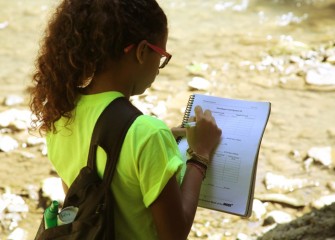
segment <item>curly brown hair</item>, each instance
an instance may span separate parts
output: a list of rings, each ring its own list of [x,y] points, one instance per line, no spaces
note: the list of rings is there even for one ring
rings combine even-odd
[[[81,93],[77,86],[95,72],[99,72],[103,69],[107,59],[117,60],[124,54],[123,49],[130,44],[139,42],[144,39],[154,43],[162,39],[167,32],[167,20],[166,15],[155,0],[63,0],[56,9],[48,25],[36,62],[36,71],[33,76],[33,86],[28,89],[31,95],[30,108],[37,118],[33,120],[33,129],[37,129],[44,133],[55,130],[55,122],[64,116],[70,120],[72,116],[72,111],[75,107],[77,96]]]

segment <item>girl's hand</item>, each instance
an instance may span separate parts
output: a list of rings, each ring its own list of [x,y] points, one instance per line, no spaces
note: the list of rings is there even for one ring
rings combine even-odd
[[[196,126],[194,127],[186,128],[186,134],[188,143],[190,148],[197,153],[210,159],[211,154],[218,144],[221,138],[221,134],[222,134],[221,130],[217,125],[215,120],[210,110],[203,111],[200,106],[196,106],[194,112],[195,110],[195,118]]]

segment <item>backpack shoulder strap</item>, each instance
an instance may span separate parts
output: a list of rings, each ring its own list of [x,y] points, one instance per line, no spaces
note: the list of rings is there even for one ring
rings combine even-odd
[[[105,169],[103,177],[103,181],[109,185],[106,186],[110,186],[115,169],[119,156],[122,145],[127,132],[129,128],[137,117],[143,113],[132,105],[129,100],[123,97],[121,97],[112,101],[104,110],[99,117],[95,125],[92,136],[91,141],[88,158],[87,165],[97,171],[96,160],[96,155],[97,147],[99,146],[103,148],[107,155],[107,160]]]

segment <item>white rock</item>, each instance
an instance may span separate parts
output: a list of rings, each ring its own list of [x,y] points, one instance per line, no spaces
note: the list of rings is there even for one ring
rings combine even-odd
[[[153,108],[153,104],[145,102],[144,102],[137,97],[138,98],[134,97],[133,97],[131,101],[134,106],[135,106],[141,111],[145,114],[150,114],[150,110]]]
[[[39,187],[36,185],[30,184],[25,187],[25,188],[28,193],[29,198],[33,200],[38,201],[39,199]]]
[[[7,240],[25,240],[27,239],[27,235],[28,235],[26,231],[24,229],[20,228],[15,228],[15,229],[7,238]]]
[[[155,116],[162,117],[166,114],[167,110],[166,106],[164,101],[159,101],[157,105],[154,107],[153,107],[151,111]]]
[[[157,102],[158,98],[156,95],[148,95],[144,97],[145,102],[149,103],[154,104]]]
[[[314,159],[310,157],[305,160],[303,166],[304,164],[304,169],[307,171],[309,171],[311,166],[314,161]]]
[[[11,95],[7,96],[4,100],[4,105],[7,106],[13,106],[18,105],[24,102],[24,101],[23,97],[16,95]]]
[[[38,137],[34,136],[31,136],[27,138],[27,142],[28,146],[34,146],[39,145],[46,144],[46,142],[45,138]]]
[[[282,211],[275,210],[270,212],[267,215],[267,217],[272,217],[276,223],[280,224],[285,223],[287,223],[291,221],[292,220],[292,216],[289,214]]]
[[[306,44],[302,42],[296,41],[294,41],[291,37],[285,36],[283,36],[280,40],[276,46],[271,49],[270,50],[271,55],[298,55],[302,52],[309,50],[311,48]]]
[[[242,4],[237,5],[236,4],[233,8],[234,11],[238,11],[239,12],[244,11],[248,8],[249,4],[249,0],[243,0],[239,2]]]
[[[5,29],[9,24],[9,22],[7,21],[3,21],[5,22],[1,22],[0,25],[0,29]]]
[[[22,123],[23,124],[27,127],[24,128],[28,128],[30,125],[32,118],[32,113],[28,110],[27,110],[10,109],[0,113],[0,127],[4,128],[12,126],[16,127],[19,123],[17,122],[21,122],[18,129],[19,131],[22,127]]]
[[[22,222],[22,217],[20,213],[16,212],[9,212],[5,214],[5,218],[6,220],[10,220],[10,222],[8,224],[8,229],[11,230],[15,229],[18,225],[21,220]]]
[[[331,181],[327,183],[327,186],[333,191],[335,191],[335,181]]]
[[[203,78],[199,77],[193,77],[191,81],[188,84],[188,85],[191,89],[204,90],[208,90],[210,86],[210,82],[207,80]]]
[[[20,120],[15,120],[10,123],[12,124],[10,124],[12,129],[17,130],[24,130],[28,129],[29,125],[28,126],[27,122]]]
[[[313,147],[307,151],[309,152],[307,153],[309,157],[314,159],[315,161],[319,162],[325,166],[329,167],[333,164],[332,153],[332,148],[329,146],[325,146],[327,147]]]
[[[312,206],[318,209],[319,209],[327,205],[329,205],[335,202],[335,194],[331,194],[333,195],[323,196],[321,197],[313,202],[312,201]]]
[[[204,76],[204,75],[207,71],[209,67],[209,65],[205,63],[199,63],[195,62],[191,64],[186,67],[186,68],[189,72],[191,74],[200,76]]]
[[[333,56],[328,57],[326,61],[334,65],[335,65],[335,55]]]
[[[307,72],[306,75],[306,83],[308,84],[321,86],[330,85],[335,85],[335,67],[328,63],[322,63],[324,64],[319,64],[310,68]]]
[[[43,195],[47,196],[48,197],[52,200],[55,200],[59,202],[63,202],[65,197],[65,194],[63,189],[62,184],[61,178],[57,177],[49,177],[51,178],[44,179],[42,187]]]
[[[47,145],[42,145],[40,149],[41,152],[43,156],[47,156],[48,152],[48,150]]]
[[[28,206],[25,202],[21,196],[13,194],[9,194],[11,195],[5,194],[3,195],[9,195],[5,198],[7,198],[8,199],[4,199],[8,202],[7,205],[7,210],[12,213],[25,213],[29,211],[29,207]]]
[[[300,178],[288,178],[282,175],[279,175],[269,172],[265,174],[265,184],[267,189],[275,192],[282,193],[286,193],[294,191],[305,187],[314,186],[318,186],[319,182],[312,180]]]
[[[295,207],[302,207],[306,206],[306,202],[307,200],[300,197],[293,197],[286,195],[288,194],[274,193],[265,193],[263,194],[256,194],[255,197],[256,198],[264,202],[274,202],[283,204]]]
[[[5,211],[11,213],[15,212],[18,213],[24,213],[29,211],[29,208],[22,197],[18,195],[14,194],[12,194],[9,188],[7,188],[5,193],[0,196],[0,204],[1,202],[0,212]]]
[[[223,234],[221,233],[215,233],[215,234],[208,236],[208,238],[206,239],[211,240],[220,240],[224,239],[223,236]]]
[[[222,11],[226,10],[226,9],[231,7],[233,6],[233,2],[227,1],[229,2],[224,1],[223,3],[219,3],[215,4],[214,8],[216,12],[217,11]]]
[[[265,215],[267,211],[265,206],[260,200],[256,199],[254,199],[253,202],[252,212],[253,214],[252,218],[255,218],[255,220],[259,220],[260,219]]]
[[[2,198],[1,196],[0,199],[0,218],[2,214],[3,213],[7,206],[7,204]]]
[[[277,22],[278,25],[281,26],[285,26],[289,25],[293,23],[295,24],[300,23],[303,21],[308,18],[308,14],[304,14],[303,16],[299,17],[294,15],[292,12],[288,12],[288,13],[281,15]]]
[[[247,235],[243,233],[238,233],[236,239],[239,240],[250,240],[253,238],[251,238]]]
[[[9,152],[19,147],[19,143],[14,139],[11,137],[6,135],[4,136],[0,135],[0,151],[7,152]]]

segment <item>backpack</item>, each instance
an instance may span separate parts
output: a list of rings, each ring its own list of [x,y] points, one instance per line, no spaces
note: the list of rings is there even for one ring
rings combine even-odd
[[[110,240],[115,239],[113,205],[114,200],[111,189],[111,183],[116,165],[125,136],[129,128],[135,119],[142,113],[125,98],[121,97],[111,102],[102,113],[99,117],[94,128],[91,140],[88,159],[87,166],[83,167],[78,175],[70,187],[65,197],[63,208],[73,206],[78,208],[77,214],[73,222],[47,229],[45,229],[43,218],[36,235],[35,240],[95,240]],[[102,147],[107,154],[107,160],[105,169],[103,179],[98,176],[96,162],[96,153],[98,146]]]

